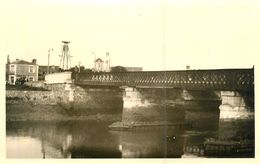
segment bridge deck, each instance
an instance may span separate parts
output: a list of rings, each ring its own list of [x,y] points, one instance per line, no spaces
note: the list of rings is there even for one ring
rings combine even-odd
[[[208,89],[217,90],[237,90],[250,91],[254,90],[254,69],[218,69],[214,70],[194,70],[172,71],[160,71],[126,72],[113,72],[91,73],[80,73],[76,75],[75,82],[76,85],[102,86],[124,86],[145,87],[154,88],[158,87],[173,88],[178,88],[194,90],[204,90]]]

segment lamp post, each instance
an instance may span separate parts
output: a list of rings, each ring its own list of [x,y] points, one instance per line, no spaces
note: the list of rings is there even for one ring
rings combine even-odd
[[[48,50],[48,64],[47,71],[48,75],[50,72],[49,68],[50,60],[50,51],[53,51],[53,48],[52,48]]]

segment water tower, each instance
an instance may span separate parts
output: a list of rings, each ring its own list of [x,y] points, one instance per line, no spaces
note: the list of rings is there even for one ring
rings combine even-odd
[[[60,56],[60,68],[63,70],[69,70],[69,69],[71,66],[71,57],[73,56],[70,56],[69,45],[70,42],[68,41],[62,41],[63,45],[62,46],[62,54]]]

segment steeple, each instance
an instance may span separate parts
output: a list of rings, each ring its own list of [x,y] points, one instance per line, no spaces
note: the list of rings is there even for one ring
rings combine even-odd
[[[8,54],[7,57],[7,64],[10,64],[10,59]]]
[[[108,72],[110,71],[110,59],[109,52],[106,52],[105,65],[105,71]]]

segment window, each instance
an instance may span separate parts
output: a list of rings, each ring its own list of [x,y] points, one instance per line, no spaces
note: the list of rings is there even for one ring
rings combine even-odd
[[[29,66],[29,73],[34,73],[34,66]]]
[[[10,76],[10,84],[14,85],[15,83],[15,77],[14,76]]]
[[[10,72],[15,72],[15,65],[10,65]]]

